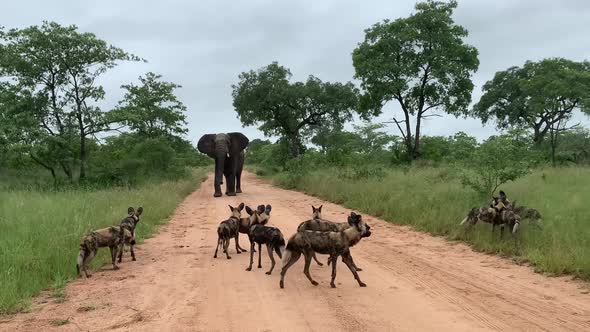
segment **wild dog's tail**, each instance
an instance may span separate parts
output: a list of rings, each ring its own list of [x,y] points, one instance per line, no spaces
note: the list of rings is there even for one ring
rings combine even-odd
[[[290,260],[292,255],[292,251],[287,248],[283,247],[284,249],[284,251],[282,255],[282,267],[286,266],[289,261]]]
[[[281,236],[278,241],[275,243],[274,248],[275,251],[279,257],[280,258],[282,258],[283,254],[285,251],[285,241],[281,234]]]
[[[463,225],[468,219],[468,217],[466,217],[461,221],[460,225]]]
[[[513,227],[512,232],[513,235],[517,233],[519,228],[520,223],[518,222],[516,223],[515,223]]]

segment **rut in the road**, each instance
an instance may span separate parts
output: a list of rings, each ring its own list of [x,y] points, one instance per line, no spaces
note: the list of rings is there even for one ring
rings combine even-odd
[[[356,263],[364,269],[360,274],[368,288],[360,288],[344,265],[339,263],[336,289],[329,288],[330,268],[312,265],[311,274],[320,284],[314,288],[304,276],[302,259],[287,274],[288,288],[279,289],[277,268],[270,277],[264,274],[269,265],[268,256],[263,252],[263,268],[247,272],[249,253],[237,255],[230,244],[231,260],[213,257],[217,237],[216,226],[229,216],[228,204],[234,206],[244,202],[252,207],[262,204],[271,204],[273,208],[270,224],[279,227],[287,238],[294,233],[298,224],[311,216],[311,205],[323,205],[323,217],[336,221],[344,221],[350,210],[300,193],[278,189],[248,173],[243,178],[243,193],[236,197],[212,198],[212,177],[181,204],[168,224],[163,226],[159,234],[138,247],[138,261],[132,263],[127,256],[118,272],[105,267],[90,279],[78,279],[67,286],[68,299],[63,303],[55,303],[46,297],[36,299],[31,313],[21,314],[0,322],[1,331],[96,331],[105,330],[128,331],[279,331],[305,330],[358,331],[491,331],[521,330],[538,331],[590,331],[590,298],[583,283],[564,278],[549,278],[533,273],[529,267],[516,266],[503,259],[474,252],[464,245],[454,244],[364,215],[374,234],[351,249]],[[57,327],[51,324],[54,319],[67,319],[69,324]],[[243,234],[241,244],[249,242]]]

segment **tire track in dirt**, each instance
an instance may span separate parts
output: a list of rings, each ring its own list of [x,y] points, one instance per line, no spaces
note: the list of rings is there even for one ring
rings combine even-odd
[[[245,193],[235,197],[212,198],[212,176],[177,208],[169,223],[161,228],[160,233],[137,248],[137,262],[131,262],[127,254],[119,272],[106,267],[94,274],[93,278],[76,280],[67,286],[68,299],[63,303],[54,303],[46,294],[35,299],[32,311],[0,321],[0,331],[249,331],[517,331],[590,331],[590,297],[587,293],[588,284],[565,278],[548,278],[532,272],[530,268],[515,265],[498,257],[476,253],[463,244],[455,244],[366,216],[366,220],[374,230],[373,235],[352,249],[355,261],[364,270],[359,274],[368,287],[360,289],[346,267],[339,260],[336,290],[329,288],[330,268],[312,264],[311,272],[320,285],[314,288],[302,274],[303,258],[288,272],[283,291],[278,287],[280,261],[270,277],[264,274],[271,265],[264,247],[262,255],[262,269],[256,269],[256,254],[253,271],[246,272],[250,252],[236,255],[233,240],[230,246],[231,261],[221,255],[213,259],[217,235],[216,230],[218,223],[229,216],[228,204],[236,205],[243,201],[252,207],[266,202],[273,206],[270,223],[280,228],[287,238],[294,233],[298,224],[309,217],[312,205],[324,204],[324,217],[343,222],[350,210],[297,192],[278,189],[246,172],[243,178]],[[52,326],[52,320],[68,319],[70,323],[62,326]],[[248,238],[242,234],[240,244],[249,250]],[[319,256],[324,263],[327,256]]]

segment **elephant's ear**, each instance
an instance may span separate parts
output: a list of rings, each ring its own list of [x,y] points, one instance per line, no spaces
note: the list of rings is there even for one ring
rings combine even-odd
[[[228,133],[231,139],[231,153],[236,154],[242,151],[247,147],[249,143],[249,139],[243,134],[239,132],[231,132],[233,133]]]
[[[204,135],[199,139],[197,147],[200,152],[205,154],[212,158],[215,158],[215,139],[216,135],[214,134],[207,134],[205,135]]]

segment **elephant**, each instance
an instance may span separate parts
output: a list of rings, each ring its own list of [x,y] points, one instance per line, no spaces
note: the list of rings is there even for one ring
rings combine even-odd
[[[226,195],[231,196],[236,196],[236,193],[241,193],[241,177],[244,161],[244,149],[249,145],[249,140],[244,134],[237,132],[230,132],[232,133],[206,134],[199,139],[197,147],[200,152],[205,154],[215,160],[214,198],[222,196],[221,189],[221,184],[223,184],[223,175],[225,176],[226,186]]]

